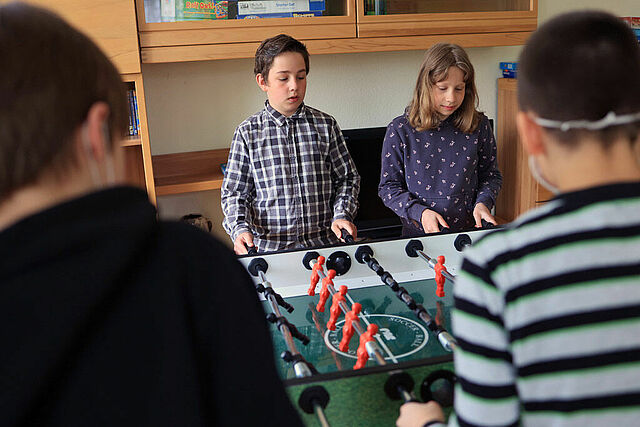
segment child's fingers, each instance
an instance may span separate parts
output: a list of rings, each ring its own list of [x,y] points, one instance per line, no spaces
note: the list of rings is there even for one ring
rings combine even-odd
[[[449,228],[448,224],[447,223],[441,215],[436,213],[436,217],[440,225],[443,227]]]

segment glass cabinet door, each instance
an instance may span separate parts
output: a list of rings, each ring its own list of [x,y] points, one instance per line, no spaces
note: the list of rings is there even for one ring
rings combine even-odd
[[[364,0],[364,15],[387,15],[410,14],[458,13],[477,12],[505,12],[530,11],[531,7],[531,0]]]
[[[172,62],[213,59],[252,57],[259,42],[283,32],[301,40],[351,39],[356,37],[356,27],[355,0],[255,0],[251,1],[237,0],[136,0],[142,62]]]
[[[144,23],[226,20],[249,19],[297,18],[306,17],[337,16],[348,16],[347,2],[343,0],[267,0],[263,1],[213,0],[144,0]]]
[[[358,0],[358,37],[414,36],[456,34],[522,32],[533,31],[537,25],[537,0]]]

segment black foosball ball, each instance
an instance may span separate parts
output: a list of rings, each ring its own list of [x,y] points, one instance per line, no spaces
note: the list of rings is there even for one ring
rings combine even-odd
[[[314,250],[300,250],[243,257],[241,261],[253,277],[257,291],[263,296],[267,319],[272,325],[272,334],[279,370],[292,400],[297,405],[306,426],[393,426],[403,402],[437,400],[445,409],[452,407],[455,378],[453,371],[453,354],[457,342],[450,332],[450,311],[453,306],[453,288],[463,249],[487,231],[479,230],[463,233],[439,234],[410,239],[398,239],[362,244],[345,235],[348,244]]]

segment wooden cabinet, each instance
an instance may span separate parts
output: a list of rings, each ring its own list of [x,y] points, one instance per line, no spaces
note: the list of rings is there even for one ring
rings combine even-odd
[[[163,0],[137,0],[138,22],[142,60],[145,63],[170,62],[239,58],[252,58],[260,42],[266,38],[282,33],[286,33],[307,43],[308,47],[317,46],[325,49],[331,44],[331,40],[355,39],[356,35],[355,18],[355,0],[326,0],[324,15],[315,17],[197,20],[170,22],[154,22],[147,17],[150,13],[152,6]],[[184,4],[185,0],[176,0],[171,3]]]
[[[358,37],[420,36],[454,34],[494,34],[533,31],[537,25],[537,0],[433,0],[429,1],[419,0],[359,0],[357,19],[358,25]]]
[[[75,27],[90,37],[107,55],[116,66],[121,74],[141,73],[134,0],[87,1],[83,0],[23,0],[29,3],[50,9],[58,14]],[[6,3],[10,0],[0,0],[0,3]]]
[[[134,0],[115,0],[90,2],[83,0],[28,0],[28,2],[54,11],[75,27],[90,37],[105,53],[115,65],[121,74],[124,82],[137,93],[137,105],[140,124],[138,137],[126,137],[122,142],[125,152],[125,157],[128,168],[128,182],[146,189],[151,201],[155,203],[155,194],[149,136],[146,114],[146,108],[140,60]],[[0,3],[5,3],[9,0],[0,0]]]
[[[155,63],[240,58],[252,58],[261,40],[283,32],[304,41],[311,54],[347,53],[407,50],[422,50],[437,42],[448,41],[467,47],[522,45],[537,25],[537,0],[402,0],[325,0],[325,16],[286,18],[230,19],[169,22],[149,22],[148,17],[154,4],[157,9],[165,0],[137,0],[137,5],[142,63]],[[185,4],[186,0],[167,0],[179,4]],[[372,11],[380,15],[370,15]]]
[[[503,185],[496,203],[496,216],[508,221],[512,221],[521,214],[552,198],[552,193],[547,190],[535,181],[528,168],[528,157],[521,144],[518,135],[516,125],[516,114],[518,110],[517,97],[517,79],[498,79],[498,90],[497,143],[499,168],[503,176]]]

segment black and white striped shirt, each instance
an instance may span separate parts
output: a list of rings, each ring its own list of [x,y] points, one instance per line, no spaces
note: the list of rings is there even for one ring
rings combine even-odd
[[[455,366],[459,381],[456,390],[455,413],[449,424],[492,426],[625,426],[640,425],[640,182],[605,186],[561,195],[539,209],[527,214],[505,228],[488,235],[467,251],[454,289],[456,309],[453,314],[453,330],[461,345],[455,356]]]
[[[240,233],[248,231],[254,235],[254,242],[260,251],[274,251],[298,246],[309,247],[338,243],[338,239],[330,229],[331,223],[337,219],[353,220],[357,210],[360,179],[339,127],[333,117],[303,104],[291,117],[286,117],[271,107],[267,100],[264,109],[241,123],[235,131],[221,192],[222,207],[225,217],[222,225],[234,241]]]

